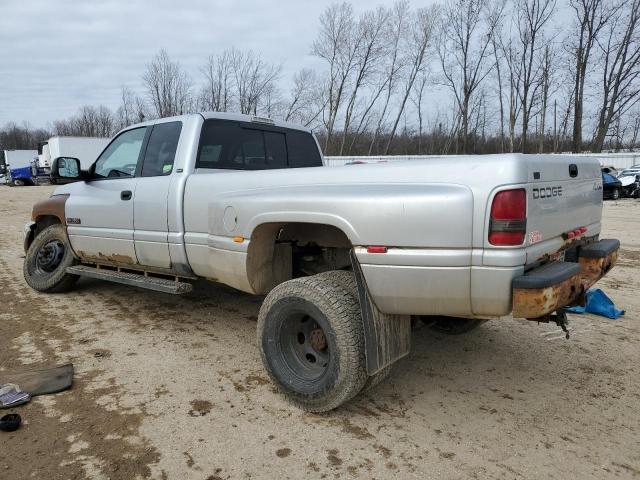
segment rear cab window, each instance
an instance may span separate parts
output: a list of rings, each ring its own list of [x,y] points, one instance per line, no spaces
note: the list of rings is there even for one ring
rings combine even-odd
[[[311,134],[307,132],[273,126],[256,126],[243,122],[213,119],[209,119],[204,122],[201,133],[196,167],[210,169],[257,170],[322,166],[322,160],[315,140]]]

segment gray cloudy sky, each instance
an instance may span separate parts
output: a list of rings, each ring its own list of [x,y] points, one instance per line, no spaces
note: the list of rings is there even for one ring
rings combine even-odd
[[[69,116],[84,104],[103,104],[113,108],[118,106],[121,85],[126,85],[137,91],[141,89],[140,79],[146,64],[160,48],[165,48],[173,59],[179,60],[195,81],[200,81],[198,69],[207,57],[232,46],[260,51],[265,60],[283,64],[283,80],[287,83],[297,69],[318,64],[309,52],[318,27],[318,17],[330,1],[294,0],[166,0],[147,1],[118,0],[0,0],[0,127],[11,120],[20,123],[26,121],[36,127],[45,126],[51,121]],[[378,4],[391,4],[394,0],[351,0],[356,12],[371,8]],[[415,8],[431,1],[424,0],[411,2]]]

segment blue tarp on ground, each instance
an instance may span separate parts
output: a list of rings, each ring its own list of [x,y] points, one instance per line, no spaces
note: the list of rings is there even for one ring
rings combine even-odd
[[[600,289],[591,289],[586,292],[586,305],[583,307],[579,306],[567,308],[567,311],[580,314],[585,313],[590,313],[606,317],[612,319],[616,319],[625,314],[624,310],[617,309],[612,300]]]

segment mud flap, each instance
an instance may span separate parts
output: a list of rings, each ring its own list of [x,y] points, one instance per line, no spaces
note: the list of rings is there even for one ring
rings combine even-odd
[[[411,317],[407,315],[391,315],[380,312],[374,302],[369,291],[358,260],[353,250],[351,250],[350,257],[357,285],[362,317],[364,328],[367,374],[371,376],[409,353],[411,338]]]

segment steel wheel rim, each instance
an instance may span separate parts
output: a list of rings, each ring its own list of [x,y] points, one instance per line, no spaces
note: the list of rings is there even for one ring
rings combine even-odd
[[[293,312],[282,321],[279,338],[283,360],[294,374],[301,379],[307,381],[314,381],[319,379],[328,371],[331,356],[326,334],[318,322],[305,312]]]
[[[64,257],[65,247],[61,241],[57,240],[52,240],[41,247],[38,252],[36,258],[36,269],[39,274],[48,274],[54,272],[60,265]]]

